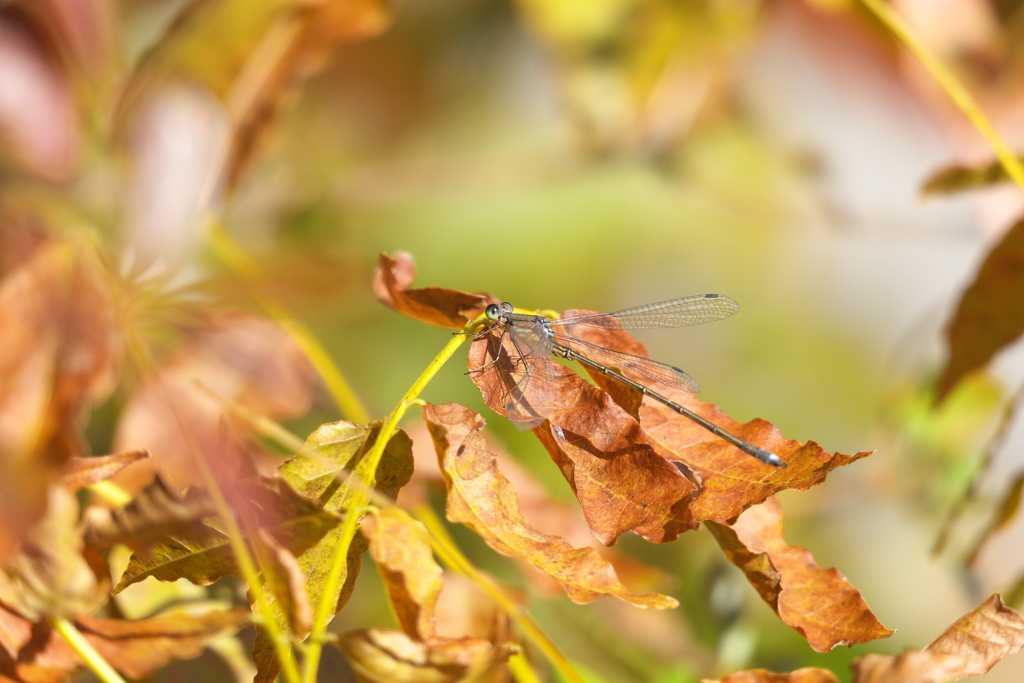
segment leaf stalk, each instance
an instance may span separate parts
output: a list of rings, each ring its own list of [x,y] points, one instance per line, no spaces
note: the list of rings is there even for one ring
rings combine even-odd
[[[384,421],[373,445],[367,454],[359,463],[345,485],[352,493],[345,497],[351,501],[343,521],[338,541],[322,593],[316,607],[309,639],[303,674],[303,683],[315,683],[326,630],[333,613],[336,594],[347,578],[347,563],[348,553],[355,535],[360,517],[355,511],[366,508],[370,498],[369,492],[375,485],[376,471],[388,442],[395,432],[398,424],[412,405],[416,405],[418,397],[440,369],[471,334],[487,321],[482,315],[467,324],[460,333],[456,333],[413,384]]]

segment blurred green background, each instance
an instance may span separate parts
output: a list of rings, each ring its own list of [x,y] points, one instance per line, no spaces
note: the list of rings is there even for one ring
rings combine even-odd
[[[250,65],[273,52],[273,35],[245,29],[287,2],[82,2],[79,28],[60,27],[77,15],[57,0],[40,9],[17,2],[0,14],[4,29],[53,66],[53,94],[23,99],[27,111],[52,96],[67,121],[39,121],[0,106],[16,135],[6,138],[8,179],[25,174],[91,222],[121,265],[199,292],[202,305],[254,307],[242,282],[210,253],[202,228],[212,216],[269,274],[261,291],[312,328],[375,418],[387,413],[448,339],[449,331],[424,326],[377,303],[369,288],[379,252],[409,251],[418,263],[417,285],[486,292],[525,308],[609,310],[712,291],[738,299],[742,312],[714,326],[637,334],[654,357],[685,368],[705,387],[701,396],[740,420],[764,417],[790,437],[846,453],[877,450],[813,490],[782,493],[789,543],[809,547],[821,565],[839,567],[895,636],[819,656],[773,615],[702,531],[658,548],[628,537],[619,548],[662,570],[660,590],[679,596],[685,607],[671,614],[632,613],[606,600],[584,607],[537,595],[530,608],[553,638],[596,681],[687,681],[760,666],[781,670],[822,665],[849,681],[848,662],[860,654],[921,647],[991,592],[1008,588],[1021,573],[1020,528],[1005,529],[969,569],[960,562],[1018,460],[1013,432],[949,550],[934,558],[929,549],[980,458],[1006,391],[1021,374],[1019,352],[1002,356],[993,375],[973,378],[939,411],[931,410],[930,387],[944,357],[942,328],[988,246],[1022,208],[1019,192],[999,188],[965,198],[921,198],[918,188],[943,165],[988,159],[984,146],[932,83],[877,24],[845,2],[616,0],[502,3],[479,0],[350,4],[376,18],[367,29],[341,30],[284,79]],[[1013,27],[1007,7],[965,3],[919,29],[966,82],[1013,145],[1012,113],[1024,97]],[[563,501],[572,496],[537,442],[488,413],[458,356],[422,395],[433,403],[456,401],[483,412],[498,439]],[[389,623],[376,576],[370,569],[337,628]],[[480,565],[515,583],[518,573],[476,539],[457,537]],[[323,390],[309,415],[289,425],[299,434],[339,417]],[[235,115],[245,77],[269,104],[262,118]],[[988,681],[1019,681],[1024,664],[1011,657],[984,678]],[[4,73],[17,75],[17,42],[0,49]],[[33,135],[66,151],[54,161],[37,153]],[[936,3],[900,2],[910,18],[926,16]],[[241,138],[253,140],[251,157],[237,152]],[[97,450],[109,435],[94,429]]]

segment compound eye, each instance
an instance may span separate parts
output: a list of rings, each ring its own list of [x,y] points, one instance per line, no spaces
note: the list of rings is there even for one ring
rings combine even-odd
[[[490,320],[497,320],[500,314],[500,307],[496,304],[491,304],[486,307],[485,312],[485,316]]]

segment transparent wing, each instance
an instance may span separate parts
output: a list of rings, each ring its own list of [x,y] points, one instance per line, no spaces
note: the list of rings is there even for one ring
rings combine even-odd
[[[493,330],[486,337],[487,348],[484,356],[485,362],[469,373],[488,373],[477,382],[484,394],[485,401],[492,409],[508,418],[522,429],[531,429],[541,423],[553,409],[552,401],[558,390],[561,379],[557,377],[559,370],[565,370],[549,356],[552,346],[550,337],[538,326],[523,325],[506,329],[499,334]]]
[[[551,327],[561,327],[578,324],[607,329],[646,329],[682,327],[706,323],[725,318],[739,311],[739,304],[731,298],[715,294],[704,294],[643,305],[605,314],[590,314],[549,321]]]
[[[679,368],[647,358],[613,350],[592,344],[576,338],[555,334],[554,339],[557,343],[564,345],[595,361],[622,371],[627,375],[636,375],[656,382],[664,386],[692,393],[700,392],[700,385],[693,377]]]

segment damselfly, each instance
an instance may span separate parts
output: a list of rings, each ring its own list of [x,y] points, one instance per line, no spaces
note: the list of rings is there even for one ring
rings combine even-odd
[[[526,385],[545,372],[551,356],[577,362],[631,387],[690,419],[744,452],[769,465],[785,467],[785,463],[776,454],[747,442],[626,374],[633,375],[673,389],[694,393],[700,390],[699,384],[683,370],[651,359],[618,351],[588,342],[569,334],[567,328],[578,325],[615,330],[670,328],[706,323],[727,317],[739,310],[739,305],[731,298],[715,294],[706,294],[653,303],[606,314],[589,314],[559,319],[550,319],[543,316],[517,313],[511,303],[490,304],[484,313],[491,322],[486,332],[501,331],[495,356],[489,365],[499,362],[502,350],[518,357],[507,359],[516,365],[516,385],[510,388],[517,396],[509,402],[510,409],[518,400],[529,406],[525,408],[515,407],[523,421],[546,416],[542,405],[530,396],[540,396],[541,392],[529,392]]]

